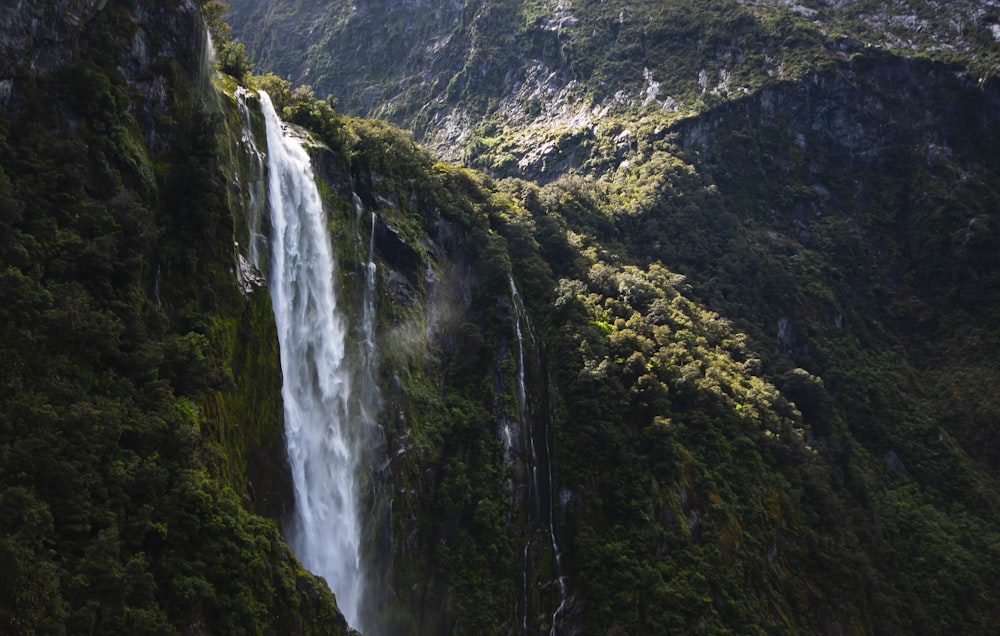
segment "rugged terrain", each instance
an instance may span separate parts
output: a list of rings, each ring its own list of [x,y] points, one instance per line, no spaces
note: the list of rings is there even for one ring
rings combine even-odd
[[[719,315],[747,348],[735,358],[793,403],[803,442],[818,464],[766,457],[761,474],[781,473],[801,525],[789,542],[807,562],[784,566],[774,582],[808,578],[801,624],[785,606],[793,591],[767,592],[742,606],[776,603],[775,613],[802,631],[917,632],[956,609],[927,610],[927,601],[953,582],[955,591],[991,586],[985,569],[971,579],[946,575],[942,563],[996,558],[997,517],[995,419],[997,247],[997,8],[991,4],[716,2],[264,3],[236,0],[228,16],[258,66],[306,85],[350,113],[384,117],[411,130],[432,152],[506,178],[495,185],[532,215],[521,226],[546,264],[526,271],[518,240],[507,235],[514,271],[544,325],[570,297],[584,299],[593,325],[607,325],[608,351],[577,334],[580,375],[555,373],[570,366],[561,358],[551,367],[557,404],[555,482],[566,494],[565,533],[583,624],[599,631],[659,629],[648,608],[688,606],[677,599],[649,601],[657,584],[716,569],[700,557],[682,567],[680,554],[637,537],[675,524],[654,503],[667,478],[638,458],[651,447],[640,434],[644,419],[679,421],[687,384],[727,386],[700,365],[674,359],[684,373],[660,378],[652,334],[627,326],[647,311],[631,300],[629,283],[605,269],[636,267],[647,276],[662,266],[685,296]],[[670,399],[638,414],[607,396],[602,409],[585,397],[605,390],[650,400],[649,377],[662,379]],[[745,465],[703,445],[691,454],[716,485],[754,482],[719,469]],[[746,506],[769,497],[770,489],[756,481],[749,491],[722,496],[712,486],[702,497]],[[743,555],[737,596],[762,587],[756,557]],[[704,432],[727,449],[740,440],[713,410]],[[923,557],[957,538],[969,557]],[[598,584],[614,571],[634,572],[621,580],[625,599]],[[612,520],[627,518],[614,501],[632,501],[644,512],[618,527]],[[745,509],[734,517],[748,537],[770,536],[774,530],[752,529]],[[721,612],[724,584],[711,582],[709,616]],[[774,567],[784,538],[757,552]],[[701,614],[669,629],[705,629]],[[587,446],[592,421],[608,436]],[[615,482],[624,464],[636,473]],[[549,351],[559,350],[552,332],[547,333]],[[717,542],[725,555],[729,529]]]
[[[993,3],[940,3],[532,2],[232,2],[232,39],[215,1],[82,0],[0,10],[0,283],[5,301],[0,314],[0,566],[0,631],[11,633],[345,633],[348,629],[325,585],[302,569],[280,535],[292,503],[283,443],[277,340],[265,280],[247,261],[258,228],[249,221],[257,192],[250,145],[265,149],[254,89],[264,89],[310,148],[337,257],[336,288],[357,345],[369,245],[376,264],[376,323],[379,442],[362,449],[369,634],[646,633],[991,634],[1000,616],[995,590],[1000,563],[1000,450],[997,446],[1000,114]],[[341,113],[385,116],[413,131]],[[209,55],[206,16],[220,56]]]
[[[470,2],[385,2],[378,0],[343,2],[233,0],[228,18],[258,67],[314,89],[318,96],[332,95],[347,113],[387,119],[414,132],[415,138],[443,158],[468,161],[494,174],[540,176],[582,168],[593,144],[613,144],[620,131],[646,119],[653,126],[704,111],[723,101],[740,98],[776,81],[798,80],[833,63],[877,50],[948,63],[977,82],[995,76],[1000,62],[998,8],[995,2],[834,2],[738,1],[600,2],[557,0]],[[551,152],[573,148],[569,161],[554,162]]]

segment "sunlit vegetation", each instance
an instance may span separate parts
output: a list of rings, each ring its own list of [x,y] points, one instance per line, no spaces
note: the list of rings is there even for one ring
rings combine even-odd
[[[883,196],[865,208],[876,225],[891,217],[894,187],[910,192],[910,179],[856,165],[857,175],[831,176],[823,188],[803,188],[771,172],[807,161],[791,131],[755,133],[725,123],[717,128],[728,133],[699,154],[676,145],[687,130],[646,143],[649,161],[604,182],[570,175],[543,187],[517,180],[496,181],[435,162],[404,134],[378,123],[346,119],[335,155],[349,157],[353,187],[411,242],[422,263],[462,296],[447,298],[420,283],[410,309],[386,297],[383,370],[395,459],[392,479],[398,491],[413,494],[396,499],[393,584],[407,596],[390,621],[411,631],[468,633],[510,624],[518,588],[523,529],[506,512],[511,504],[495,418],[517,407],[511,382],[495,384],[497,367],[510,375],[513,319],[505,270],[508,260],[541,337],[554,396],[556,515],[573,592],[571,621],[598,632],[803,633],[836,623],[856,632],[965,630],[987,634],[994,609],[987,590],[998,552],[996,477],[980,468],[981,447],[959,445],[944,426],[949,402],[904,394],[936,377],[899,342],[908,337],[878,312],[879,299],[851,287],[881,277],[868,242],[822,214],[806,240],[782,226],[775,210],[794,212],[803,197],[819,197],[819,207],[860,180]],[[429,255],[426,241],[445,241],[447,259]],[[953,362],[991,378],[989,363]],[[960,200],[974,201],[983,193],[954,190]],[[825,162],[846,165],[831,146]],[[444,609],[414,616],[413,607]],[[942,566],[952,574],[942,587]],[[453,229],[442,233],[442,216]]]
[[[627,16],[607,13],[614,3],[574,3],[577,14],[601,28],[556,34],[545,27],[541,3],[490,3],[471,32],[477,51],[443,93],[486,112],[511,58],[527,37],[531,54],[566,68],[599,96],[644,86],[640,53],[663,61],[651,67],[696,119],[640,109],[590,135],[561,137],[559,152],[585,148],[574,170],[548,172],[544,184],[487,175],[434,160],[406,131],[337,113],[337,102],[272,74],[252,75],[245,51],[228,36],[217,2],[204,3],[230,91],[237,81],[268,91],[284,120],[309,129],[340,262],[338,288],[349,301],[360,277],[353,195],[378,216],[380,384],[387,458],[371,475],[393,506],[369,547],[382,627],[391,633],[506,633],[520,628],[522,593],[535,610],[531,626],[545,630],[560,599],[550,547],[524,548],[539,530],[529,510],[523,466],[505,460],[499,421],[517,414],[515,319],[510,276],[523,294],[534,335],[529,389],[539,421],[552,427],[554,528],[563,550],[570,598],[563,621],[585,633],[992,633],[1000,610],[994,591],[1000,556],[996,423],[998,154],[995,91],[955,76],[954,67],[872,53],[851,60],[825,49],[819,30],[790,12],[753,14],[733,3],[638,3]],[[136,30],[122,1],[87,26],[73,61],[54,75],[18,77],[16,103],[0,113],[0,459],[0,631],[14,633],[342,633],[347,630],[326,587],[299,567],[278,532],[284,494],[276,346],[266,293],[239,294],[233,269],[244,220],[233,216],[237,114],[205,89],[196,66],[158,58],[142,81],[161,81],[167,98],[157,103],[121,71],[109,42],[130,48]],[[502,129],[482,125],[469,160],[508,150]],[[790,75],[817,72],[808,82],[771,85],[765,75],[773,52]],[[717,88],[723,66],[731,75],[729,93],[747,87],[751,96],[731,104]],[[406,35],[404,22],[387,20],[382,38]],[[516,164],[498,153],[487,160],[499,175]],[[715,84],[699,87],[702,66]]]

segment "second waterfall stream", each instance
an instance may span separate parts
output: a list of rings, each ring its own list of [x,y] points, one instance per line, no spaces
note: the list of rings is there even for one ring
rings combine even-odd
[[[262,91],[260,97],[267,138],[267,180],[271,230],[268,278],[278,334],[283,382],[282,391],[287,449],[295,493],[295,515],[285,532],[292,548],[307,569],[325,578],[337,599],[340,610],[352,627],[360,630],[365,577],[360,554],[362,529],[359,511],[359,471],[371,421],[358,397],[370,392],[352,386],[354,380],[347,348],[348,324],[338,305],[334,281],[336,270],[324,211],[308,153],[277,115],[268,95]]]

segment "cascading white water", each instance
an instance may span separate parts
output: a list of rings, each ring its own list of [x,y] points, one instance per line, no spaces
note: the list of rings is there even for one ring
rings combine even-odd
[[[364,418],[352,417],[352,379],[345,355],[346,322],[337,307],[334,285],[334,262],[319,194],[308,154],[297,139],[289,134],[278,117],[267,94],[260,91],[261,105],[266,125],[268,166],[268,192],[271,214],[270,286],[280,347],[286,439],[296,499],[296,516],[287,533],[290,545],[307,569],[324,577],[337,598],[338,606],[350,625],[358,629],[364,585],[360,554],[360,527],[357,478],[360,456],[365,443]]]
[[[547,528],[556,566],[556,572],[562,601],[553,614],[550,636],[556,636],[558,621],[565,609],[567,601],[566,578],[563,571],[562,558],[554,527],[553,484],[551,447],[549,442],[550,432],[547,428],[542,431],[542,447],[545,463],[544,485],[540,485],[538,457],[535,440],[536,436],[527,400],[524,354],[525,347],[522,319],[530,337],[533,349],[538,355],[538,345],[528,319],[527,314],[513,278],[509,278],[513,305],[515,310],[515,328],[518,344],[518,394],[520,419],[529,440],[532,475],[535,492],[536,510],[538,523],[544,523],[547,519]],[[527,599],[525,594],[525,612],[524,625],[527,632]],[[525,548],[525,572],[527,568],[527,553],[530,542]],[[543,493],[548,506],[543,507]],[[540,369],[541,361],[536,358]]]
[[[375,321],[375,292],[377,267],[374,259],[376,220],[376,214],[372,211],[368,251],[368,259],[366,263],[365,274],[366,281],[363,308],[363,323],[367,353],[366,360],[372,368],[377,364],[377,350],[374,333]]]
[[[373,445],[369,450],[370,459],[375,460],[384,454],[384,439],[378,425],[376,414],[382,401],[377,386],[378,350],[375,335],[376,316],[375,307],[377,266],[375,260],[375,233],[377,217],[375,213],[371,212],[366,259],[364,263],[364,285],[361,295],[361,322],[358,335],[360,360],[357,395],[358,415],[365,429],[369,432],[368,441]],[[355,235],[359,246],[364,244],[361,232],[364,210],[363,202],[354,193],[355,214]]]
[[[377,350],[374,333],[375,323],[375,291],[377,267],[374,258],[376,216],[373,211],[370,215],[371,222],[367,258],[365,265],[365,286],[362,296],[362,323],[361,327],[362,357],[367,371],[372,372],[377,365]],[[360,228],[364,207],[360,197],[353,195],[356,215],[356,237],[359,244],[363,241],[360,232]]]

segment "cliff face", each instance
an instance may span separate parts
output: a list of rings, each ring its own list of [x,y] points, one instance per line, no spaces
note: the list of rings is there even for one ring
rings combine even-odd
[[[245,43],[257,65],[299,84],[310,84],[318,96],[333,95],[347,113],[384,118],[414,132],[416,139],[444,159],[460,160],[496,175],[538,177],[546,153],[575,140],[588,146],[613,145],[616,135],[645,121],[651,128],[746,95],[775,81],[800,79],[831,62],[876,49],[905,57],[918,56],[952,64],[977,81],[995,75],[1000,58],[994,7],[972,2],[937,12],[933,3],[901,1],[896,2],[804,3],[739,1],[632,3],[619,0],[598,3],[506,0],[491,2],[299,2],[267,3],[254,0],[233,0],[229,16],[236,38]],[[583,167],[590,154],[581,152],[568,162],[547,161],[547,176]]]
[[[253,515],[255,490],[248,480],[266,482],[257,453],[280,457],[279,381],[273,325],[266,294],[241,295],[235,282],[234,216],[225,183],[232,172],[200,5],[192,2],[106,2],[15,3],[0,10],[4,26],[0,123],[0,283],[5,301],[0,320],[4,365],[0,403],[0,560],[4,571],[0,629],[6,633],[228,633],[250,631],[343,633],[347,629],[326,586],[302,570],[285,545],[274,522]],[[256,507],[274,511],[272,491],[261,486]]]
[[[613,166],[618,186],[565,177],[541,186],[515,180],[498,182],[433,162],[406,135],[376,122],[345,119],[323,164],[334,191],[342,255],[354,252],[352,192],[376,215],[375,247],[379,262],[382,416],[388,461],[372,473],[394,512],[380,521],[371,558],[381,568],[375,585],[386,633],[464,633],[557,627],[567,633],[680,631],[753,625],[771,632],[868,633],[960,629],[986,634],[995,608],[985,592],[995,558],[997,512],[987,392],[971,390],[996,376],[991,346],[995,236],[983,211],[992,207],[996,128],[995,91],[956,76],[944,65],[890,58],[841,64],[800,83],[784,83],[664,130],[639,129],[621,139],[642,163]],[[915,552],[955,571],[946,586]],[[508,266],[528,312],[521,317],[507,276]],[[533,483],[534,469],[551,472],[551,488]],[[531,444],[551,443],[549,458],[532,457]]]
[[[2,81],[9,82],[17,75],[26,71],[43,72],[49,71],[67,62],[77,41],[83,26],[93,18],[95,14],[107,4],[106,0],[82,0],[78,1],[26,6],[22,3],[9,5],[0,10],[0,22],[5,32],[0,42],[0,49],[3,53]]]
[[[991,377],[994,372],[973,349],[992,349],[986,342],[971,346],[960,344],[969,333],[985,333],[996,298],[997,261],[991,253],[999,238],[989,220],[998,165],[993,143],[1000,129],[1000,95],[995,79],[980,85],[945,65],[883,56],[846,63],[802,82],[782,84],[682,124],[675,129],[682,152],[713,176],[726,207],[734,211],[744,234],[757,252],[760,266],[783,271],[787,278],[764,293],[780,302],[764,305],[727,298],[717,306],[732,318],[745,317],[771,331],[757,335],[797,363],[819,373],[843,390],[860,385],[849,371],[852,348],[834,334],[839,330],[858,331],[861,323],[877,333],[861,337],[868,351],[900,347],[912,378],[904,381],[928,413],[995,477],[995,445],[986,439],[992,427],[982,416],[982,405],[973,407],[961,386],[973,377]],[[891,452],[894,442],[883,438],[878,423],[859,425],[858,435],[875,435],[879,454]],[[824,269],[813,276],[780,261],[790,251]],[[715,270],[716,283],[739,276]],[[730,255],[743,250],[732,241]]]

